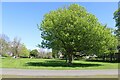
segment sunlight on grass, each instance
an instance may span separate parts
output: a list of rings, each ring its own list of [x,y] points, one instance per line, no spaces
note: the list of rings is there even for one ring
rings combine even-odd
[[[94,62],[88,61],[78,60],[80,61],[76,60],[72,62],[74,63],[70,66],[68,66],[65,62],[65,60],[61,60],[55,59],[57,60],[53,59],[36,59],[22,58],[18,59],[10,58],[4,58],[6,59],[2,59],[2,68],[14,68],[29,69],[41,69],[56,70],[72,70],[87,69],[117,69],[118,67],[118,63],[114,63],[102,62]]]

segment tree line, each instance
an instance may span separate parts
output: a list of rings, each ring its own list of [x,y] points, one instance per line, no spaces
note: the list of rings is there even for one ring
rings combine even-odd
[[[16,37],[12,40],[14,41],[10,41],[8,36],[4,34],[1,34],[0,37],[0,44],[1,42],[0,47],[0,55],[5,57],[10,56],[19,57],[26,56],[26,58],[29,54],[29,52],[25,45],[20,42],[22,40]]]
[[[12,40],[14,41],[10,41],[8,36],[4,34],[1,34],[0,37],[0,55],[3,57],[7,57],[22,58],[52,58],[52,53],[49,52],[39,51],[36,49],[32,49],[34,50],[27,49],[27,48],[24,43],[21,43],[21,39],[16,37]]]

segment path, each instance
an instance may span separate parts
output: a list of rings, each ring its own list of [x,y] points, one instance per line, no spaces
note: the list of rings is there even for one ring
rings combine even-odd
[[[34,70],[20,69],[9,69],[5,68],[3,69],[2,70],[2,74],[5,75],[17,75],[32,76],[79,76],[94,75],[118,75],[118,70],[116,69],[102,70]]]

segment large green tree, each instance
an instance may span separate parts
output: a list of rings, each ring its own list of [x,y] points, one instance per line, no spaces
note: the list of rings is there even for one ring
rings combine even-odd
[[[90,54],[95,53],[93,54],[108,53],[110,50],[110,48],[115,49],[116,47],[117,41],[115,36],[113,35],[112,34],[111,29],[110,29],[98,22],[98,19],[92,14],[88,12],[87,12],[85,8],[76,4],[73,4],[67,7],[61,8],[60,8],[54,11],[50,11],[49,13],[45,14],[44,18],[39,28],[41,31],[41,36],[43,39],[41,47],[45,47],[54,49],[59,50],[60,50],[64,51],[67,57],[69,65],[70,63],[71,65],[74,53],[75,52],[80,52],[82,51],[86,53],[86,54]]]
[[[117,26],[116,32],[115,30],[117,37],[118,35],[119,47],[120,45],[120,8],[114,12],[114,18],[116,22],[116,28]]]

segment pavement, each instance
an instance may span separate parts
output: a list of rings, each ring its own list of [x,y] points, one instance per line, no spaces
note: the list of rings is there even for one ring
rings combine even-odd
[[[5,75],[16,75],[20,76],[18,75],[23,76],[84,76],[88,75],[86,76],[95,75],[118,75],[118,69],[112,69],[98,70],[37,70],[23,69],[13,69],[4,68],[0,69],[0,71],[2,71],[2,73],[0,73],[0,74]]]

